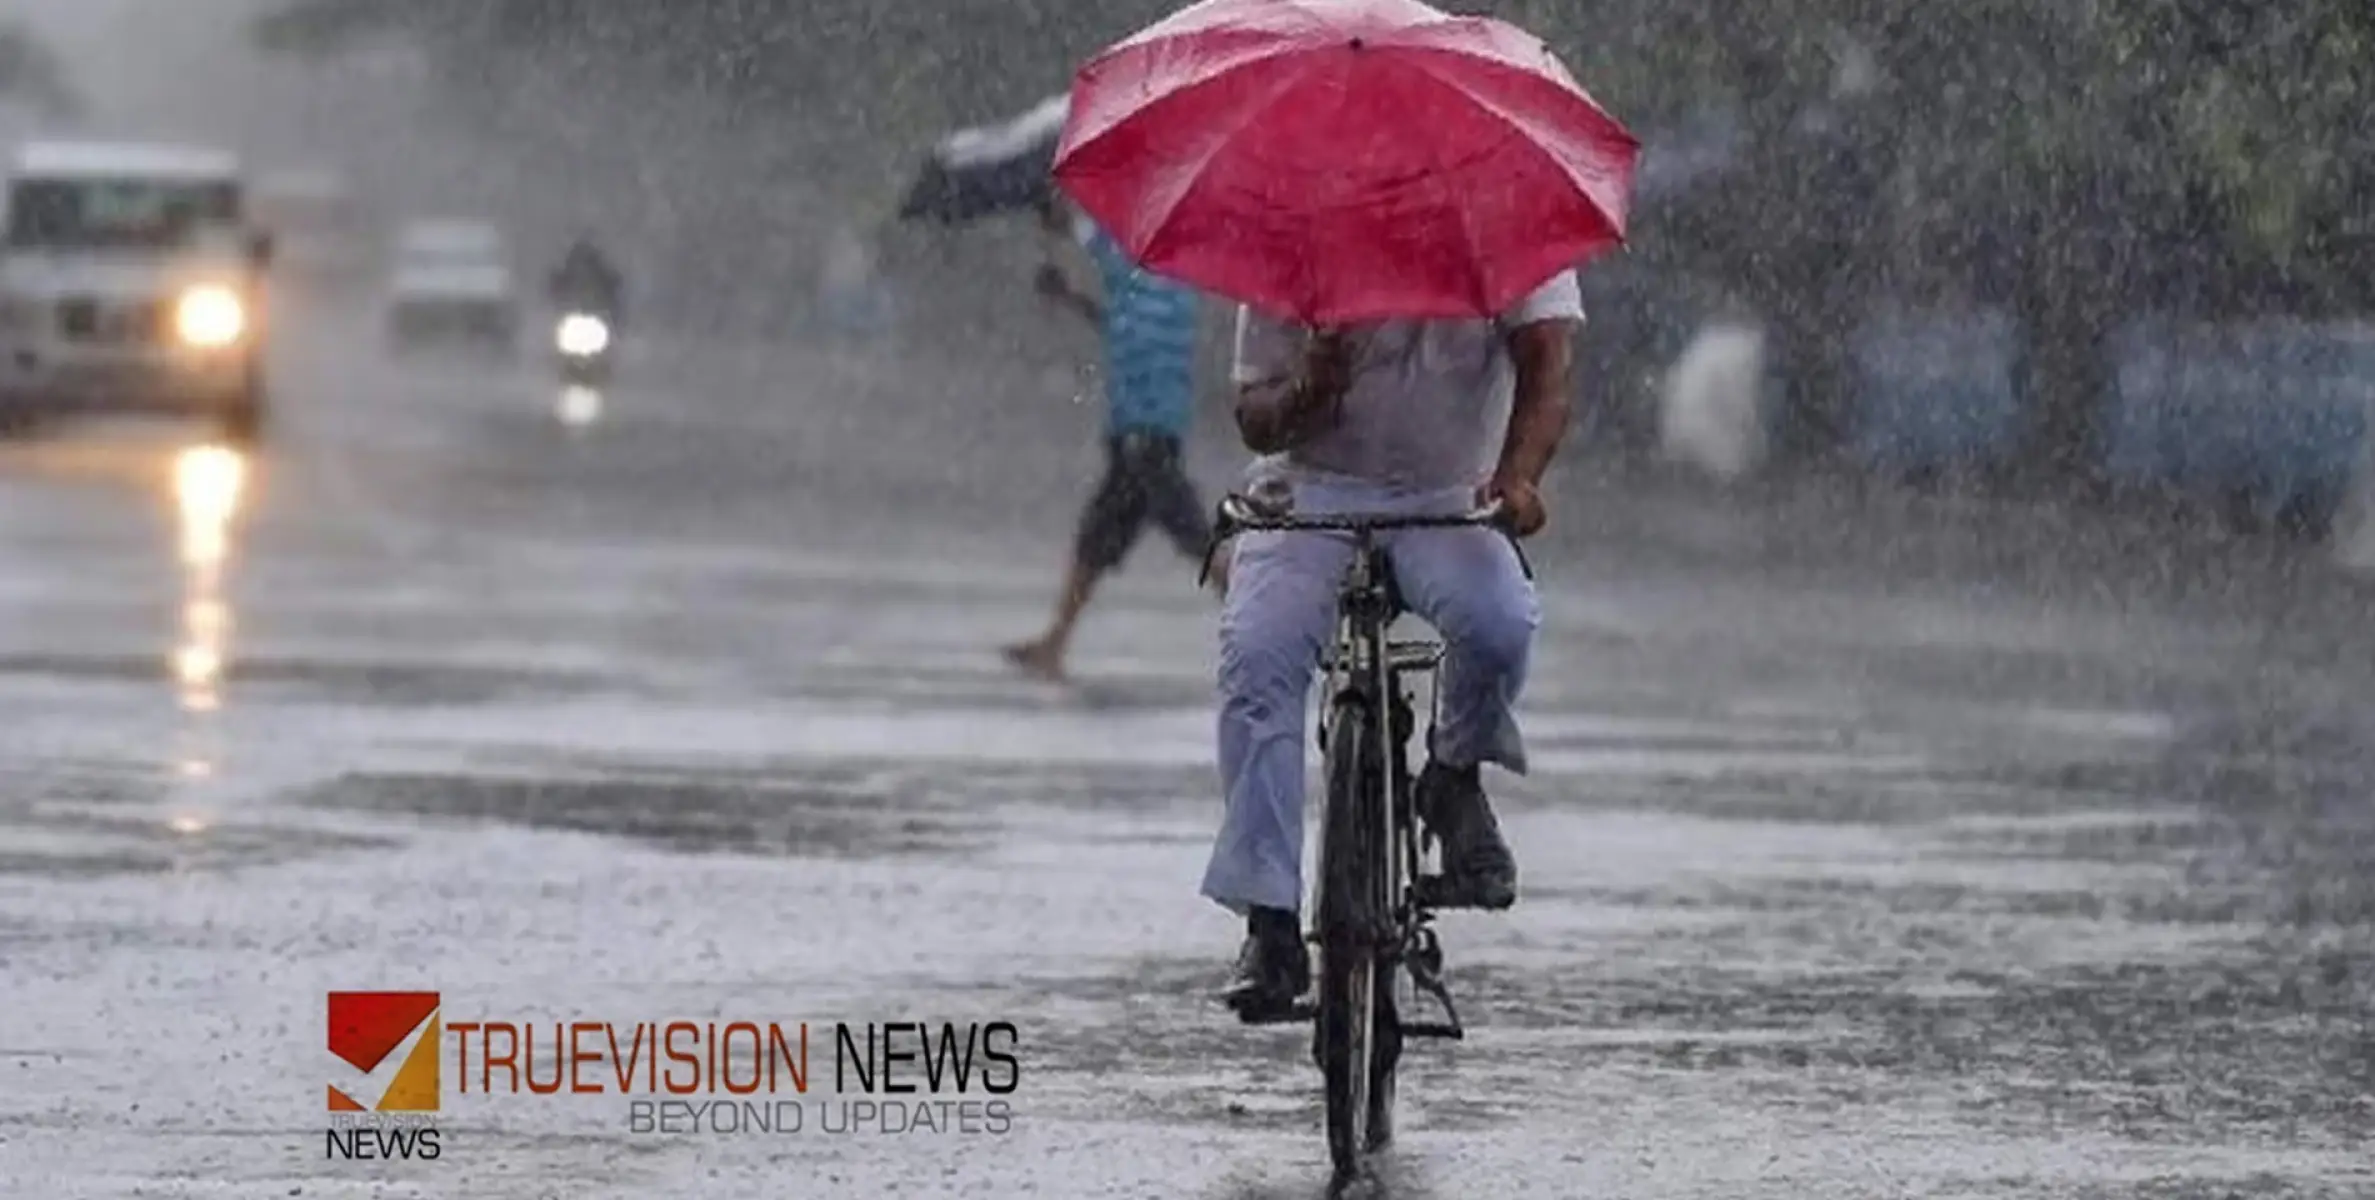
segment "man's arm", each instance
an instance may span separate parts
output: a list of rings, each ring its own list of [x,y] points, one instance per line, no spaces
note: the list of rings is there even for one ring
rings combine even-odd
[[[1494,473],[1480,492],[1479,500],[1503,502],[1511,530],[1522,537],[1538,532],[1548,520],[1538,486],[1563,437],[1569,421],[1573,334],[1584,320],[1579,280],[1572,270],[1557,273],[1499,319],[1515,374],[1510,422]]]
[[[1078,315],[1093,326],[1101,325],[1104,316],[1102,305],[1073,286],[1062,266],[1052,260],[1041,266],[1034,279],[1034,287],[1041,296]]]
[[[1097,327],[1102,325],[1104,314],[1101,304],[1074,285],[1066,263],[1086,253],[1093,259],[1094,252],[1086,250],[1091,231],[1072,204],[1060,198],[1051,198],[1037,209],[1044,252],[1043,263],[1034,276],[1033,287],[1040,295]]]
[[[1537,487],[1563,439],[1571,418],[1572,339],[1579,323],[1567,317],[1533,322],[1511,331],[1507,336],[1515,370],[1515,388],[1510,424],[1494,480],[1515,481]]]

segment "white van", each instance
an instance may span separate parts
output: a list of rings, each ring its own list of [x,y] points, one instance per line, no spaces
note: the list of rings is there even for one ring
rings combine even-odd
[[[24,146],[10,166],[0,219],[0,424],[71,413],[164,413],[212,418],[232,437],[246,439],[260,431],[265,411],[263,277],[270,245],[248,226],[240,164],[229,154],[196,148],[92,143],[43,143]]]
[[[516,350],[523,302],[515,279],[510,250],[502,231],[490,222],[468,220],[434,219],[409,222],[396,233],[387,287],[387,330],[390,347],[400,352],[449,341],[475,345],[503,356]]]

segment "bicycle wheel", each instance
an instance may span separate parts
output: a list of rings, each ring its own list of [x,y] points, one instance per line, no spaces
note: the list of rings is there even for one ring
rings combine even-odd
[[[1393,1140],[1398,1066],[1404,1044],[1397,982],[1401,968],[1400,928],[1391,929],[1398,942],[1391,955],[1381,955],[1375,970],[1376,995],[1367,1141],[1370,1151],[1381,1147]],[[1380,860],[1386,866],[1379,893],[1381,921],[1389,922],[1396,916],[1405,882],[1416,869],[1411,846],[1403,837],[1411,817],[1406,808],[1396,808],[1391,825],[1381,826],[1380,839],[1385,848]],[[1388,686],[1394,693],[1390,738],[1381,750],[1401,788],[1410,786],[1405,753],[1416,721],[1397,679]],[[1381,785],[1380,806],[1385,802]]]
[[[1320,956],[1314,1052],[1323,1075],[1327,1133],[1331,1156],[1340,1175],[1353,1173],[1376,1133],[1390,1129],[1390,1113],[1380,1122],[1375,1105],[1381,1099],[1391,1105],[1391,1078],[1378,1091],[1379,1050],[1388,997],[1379,936],[1391,917],[1385,894],[1388,871],[1384,805],[1384,766],[1371,707],[1357,697],[1336,700],[1329,736],[1318,917]]]

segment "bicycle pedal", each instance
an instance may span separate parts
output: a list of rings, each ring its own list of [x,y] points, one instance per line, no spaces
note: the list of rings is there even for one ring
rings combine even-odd
[[[1464,1026],[1459,1017],[1456,1005],[1442,977],[1442,957],[1440,947],[1431,937],[1408,959],[1408,975],[1414,990],[1434,1001],[1441,1009],[1445,1019],[1442,1023],[1414,1022],[1404,1026],[1404,1031],[1412,1036],[1445,1038],[1458,1040],[1464,1037]]]
[[[1464,1027],[1454,1022],[1416,1022],[1403,1024],[1399,1027],[1402,1035],[1406,1038],[1421,1039],[1464,1040]]]

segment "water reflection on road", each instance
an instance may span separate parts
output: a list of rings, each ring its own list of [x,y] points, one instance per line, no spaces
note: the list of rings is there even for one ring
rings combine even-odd
[[[604,406],[604,394],[596,388],[572,385],[563,387],[556,402],[556,418],[565,426],[575,429],[591,426],[601,419]]]
[[[248,464],[241,452],[215,444],[187,447],[175,457],[173,468],[183,579],[181,634],[173,659],[182,708],[195,714],[218,710],[232,618],[224,593],[224,576],[231,557],[232,528],[245,488]]]
[[[175,766],[176,773],[186,781],[210,781],[220,770],[220,737],[214,721],[224,702],[224,684],[235,617],[224,586],[235,542],[235,527],[246,492],[250,464],[244,452],[223,445],[205,444],[183,447],[172,460],[172,486],[177,518],[181,589],[179,631],[170,657],[179,706],[186,716]],[[167,822],[174,831],[188,836],[205,832],[213,819],[192,810],[177,811]]]

